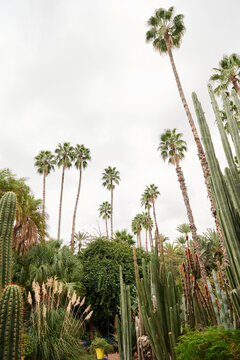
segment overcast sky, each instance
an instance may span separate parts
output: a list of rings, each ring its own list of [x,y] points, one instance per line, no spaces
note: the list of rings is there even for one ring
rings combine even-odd
[[[220,143],[207,91],[208,80],[223,54],[239,53],[239,22],[240,0],[174,0],[84,0],[0,0],[0,115],[1,121],[0,142],[1,146],[0,157],[1,168],[9,168],[20,177],[28,177],[28,184],[36,197],[42,197],[42,179],[34,167],[34,157],[42,150],[54,151],[58,143],[66,142],[83,144],[91,150],[92,161],[84,172],[77,217],[76,231],[96,232],[99,226],[103,233],[105,229],[104,223],[98,216],[98,208],[102,201],[110,201],[110,192],[102,187],[101,174],[107,166],[116,166],[120,172],[121,182],[114,193],[114,230],[131,229],[131,221],[137,213],[141,212],[140,199],[146,185],[153,183],[157,185],[161,194],[156,204],[157,216],[160,231],[174,240],[177,235],[176,227],[187,220],[185,209],[174,168],[161,160],[158,152],[159,136],[165,129],[177,127],[187,141],[189,150],[182,164],[189,192],[197,228],[200,233],[213,226],[209,204],[193,138],[181,103],[168,57],[159,55],[150,44],[145,44],[146,22],[156,8],[174,6],[177,13],[184,13],[186,30],[180,50],[174,50],[175,60],[184,89],[192,111],[191,92],[196,91],[203,104],[220,158],[223,159]],[[62,215],[62,237],[66,243],[70,241],[73,210],[77,188],[78,174],[76,168],[66,172]],[[49,234],[56,238],[60,187],[61,171],[57,170],[47,178],[46,205],[49,216]]]

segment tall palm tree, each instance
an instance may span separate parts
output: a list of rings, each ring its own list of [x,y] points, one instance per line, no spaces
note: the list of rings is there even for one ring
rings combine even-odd
[[[34,166],[37,167],[37,171],[42,175],[43,175],[43,196],[42,207],[42,211],[43,221],[45,218],[45,208],[46,188],[46,176],[53,170],[55,170],[54,166],[56,162],[54,155],[49,151],[42,151],[34,158],[35,160]],[[45,224],[44,222],[44,226],[45,228]]]
[[[64,142],[63,145],[59,143],[58,146],[55,151],[56,155],[56,161],[58,168],[62,167],[61,189],[60,192],[59,213],[58,228],[57,239],[60,240],[61,219],[62,206],[63,192],[65,170],[70,168],[72,166],[72,162],[74,158],[74,149],[70,144],[69,142]]]
[[[160,140],[160,144],[158,150],[162,151],[161,152],[161,156],[164,161],[168,160],[169,163],[175,165],[177,175],[186,209],[193,240],[196,244],[197,254],[198,255],[201,272],[202,278],[205,285],[206,283],[206,273],[204,263],[202,258],[199,244],[199,240],[197,235],[197,231],[191,207],[187,190],[185,183],[185,179],[181,168],[179,164],[182,159],[184,158],[184,154],[187,149],[186,142],[182,138],[182,133],[177,133],[175,128],[172,130],[168,129],[166,132],[161,135]]]
[[[99,212],[99,217],[102,217],[105,221],[106,229],[106,233],[108,240],[109,238],[108,229],[108,225],[107,220],[110,218],[111,214],[111,207],[110,203],[106,201],[107,202],[103,202],[100,206],[98,210]]]
[[[141,206],[144,206],[147,211],[148,215],[148,225],[149,235],[151,250],[153,249],[152,229],[151,222],[152,221],[150,213],[150,208],[152,207],[150,199],[148,193],[147,194],[145,190],[144,192],[141,196]]]
[[[137,237],[137,247],[143,248],[142,247],[141,237],[142,225],[142,214],[137,214],[132,221],[132,231]]]
[[[211,213],[215,220],[216,227],[219,235],[222,247],[224,248],[224,243],[221,230],[214,203],[211,190],[208,182],[208,178],[210,174],[208,165],[204,150],[197,130],[191,113],[187,102],[184,93],[176,67],[172,53],[172,49],[180,47],[182,37],[185,31],[185,27],[183,21],[184,16],[180,13],[174,17],[174,7],[171,7],[167,10],[161,8],[155,11],[155,14],[148,21],[149,29],[146,34],[146,42],[152,42],[155,49],[161,54],[167,53],[169,57],[175,78],[180,97],[190,125],[194,138],[197,147],[198,155],[201,165],[207,189],[207,193],[211,204]]]
[[[120,178],[120,174],[118,170],[116,170],[116,167],[113,167],[113,168],[109,166],[108,168],[105,168],[103,173],[102,174],[103,186],[107,188],[107,189],[111,191],[111,238],[113,238],[113,191],[115,188],[115,184],[119,185]]]
[[[158,197],[160,194],[160,193],[157,186],[153,184],[148,185],[145,190],[145,195],[146,199],[150,199],[149,200],[152,205],[154,222],[155,223],[156,235],[156,240],[158,243],[158,245],[160,240],[159,237],[159,233],[157,221],[155,207],[155,202]]]
[[[149,216],[147,212],[142,212],[142,225],[146,232],[146,251],[148,251],[148,239],[147,235],[150,229],[150,232],[153,226],[153,222],[150,216],[150,219]]]
[[[217,83],[218,84],[216,88],[214,90],[215,93],[219,95],[223,90],[227,91],[231,83],[240,98],[240,89],[239,85],[240,81],[240,56],[235,53],[234,53],[229,56],[225,55],[224,55],[222,59],[219,63],[219,68],[212,68],[215,72],[215,74],[211,76],[210,80]]]
[[[75,167],[79,170],[79,179],[77,193],[74,209],[72,226],[71,243],[71,248],[74,249],[74,239],[75,227],[77,210],[80,192],[81,188],[82,176],[82,171],[87,167],[88,163],[91,159],[90,152],[90,150],[83,145],[81,145],[77,144],[74,150]]]
[[[185,224],[182,224],[177,227],[177,231],[181,233],[182,234],[184,234],[185,242],[187,243],[187,247],[189,247],[189,234],[191,230],[189,224],[183,223]]]

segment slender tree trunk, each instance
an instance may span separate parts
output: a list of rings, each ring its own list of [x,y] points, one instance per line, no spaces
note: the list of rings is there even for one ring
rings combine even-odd
[[[65,170],[65,166],[63,166],[62,171],[61,189],[60,194],[59,212],[58,229],[57,239],[60,240],[60,236],[61,220],[62,204],[63,192],[64,180]]]
[[[113,191],[112,180],[111,183],[111,237],[113,240]]]
[[[146,250],[148,253],[148,245],[147,232],[147,226],[145,230],[146,230]]]
[[[156,230],[156,234],[155,245],[157,245],[156,247],[158,250],[159,238],[159,233],[157,221],[156,216],[155,207],[155,203],[153,200],[153,213],[155,225]]]
[[[139,248],[139,232],[137,232],[137,248]]]
[[[73,218],[72,226],[71,241],[71,249],[74,249],[74,237],[75,229],[76,217],[78,204],[81,187],[82,177],[82,164],[80,164],[79,175],[79,179],[77,193],[75,205],[74,209]]]
[[[148,217],[149,231],[149,235],[151,250],[153,250],[153,242],[151,229],[150,214],[150,209],[148,206],[147,210],[148,208]]]
[[[196,246],[197,254],[199,261],[200,268],[202,279],[204,284],[207,284],[206,276],[206,272],[201,253],[199,245],[199,240],[197,235],[197,231],[194,220],[193,216],[188,195],[184,177],[182,170],[179,164],[177,162],[176,165],[176,171],[178,179],[182,193],[183,198],[186,208],[189,224],[191,230],[193,241],[195,242]]]
[[[43,228],[42,241],[45,242],[45,231],[46,227],[45,220],[45,206],[46,190],[46,174],[44,170],[43,175],[43,197],[42,212],[43,224]]]
[[[220,245],[222,249],[224,256],[225,263],[227,264],[229,263],[226,248],[224,242],[220,225],[217,215],[215,205],[213,199],[211,190],[208,182],[208,178],[210,174],[208,165],[204,150],[199,136],[193,119],[185,97],[183,90],[174,60],[171,48],[171,45],[169,41],[169,37],[167,32],[165,32],[165,39],[168,53],[176,82],[180,97],[184,107],[195,141],[197,147],[198,155],[201,165],[207,189],[207,193],[211,204],[211,213],[214,218],[217,231],[220,241]]]
[[[108,230],[107,217],[107,216],[105,213],[106,218],[105,216],[106,231],[107,239],[109,239]]]
[[[232,82],[236,92],[237,92],[237,93],[240,98],[240,88],[237,81],[236,77],[235,76],[232,78]]]
[[[141,234],[141,230],[139,233],[139,247],[142,248]]]

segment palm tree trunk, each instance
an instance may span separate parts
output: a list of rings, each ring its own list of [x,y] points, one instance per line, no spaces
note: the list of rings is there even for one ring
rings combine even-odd
[[[139,233],[137,231],[137,248],[139,248]]]
[[[149,231],[149,235],[151,250],[153,250],[153,245],[152,234],[151,229],[150,214],[150,209],[148,206],[147,210],[148,208],[148,221]]]
[[[71,249],[74,249],[74,237],[75,229],[76,217],[78,204],[81,187],[82,175],[82,163],[80,166],[79,176],[79,180],[77,193],[75,205],[74,209],[73,218],[72,226],[71,243]]]
[[[113,191],[112,180],[111,183],[111,237],[113,240]]]
[[[146,230],[146,250],[148,253],[148,245],[147,232],[147,226],[145,230]]]
[[[61,185],[60,198],[59,209],[59,213],[58,228],[57,239],[60,240],[60,236],[61,220],[62,204],[63,193],[64,179],[65,170],[65,166],[63,166],[62,173]]]
[[[139,233],[139,247],[142,248],[141,234],[141,230]]]
[[[197,147],[198,155],[201,165],[207,189],[207,193],[211,204],[211,213],[214,218],[217,231],[220,241],[220,245],[222,249],[224,256],[225,264],[229,264],[226,248],[224,242],[220,225],[217,215],[215,205],[213,199],[211,190],[208,182],[208,178],[210,174],[208,165],[207,161],[201,141],[199,136],[193,119],[185,97],[183,90],[174,60],[171,48],[171,45],[169,41],[169,37],[167,32],[165,32],[165,39],[168,53],[176,82],[179,93],[181,99],[188,119],[194,138]]]
[[[45,242],[45,231],[46,227],[45,220],[45,202],[46,190],[45,192],[46,186],[45,187],[46,179],[46,174],[44,170],[43,175],[43,197],[42,212],[43,224],[43,228],[42,241]]]
[[[184,177],[182,170],[179,164],[177,162],[176,164],[176,171],[178,179],[182,193],[183,198],[186,208],[189,224],[191,230],[193,241],[194,241],[196,245],[196,249],[200,267],[201,275],[204,285],[207,284],[206,273],[205,267],[203,261],[199,245],[199,240],[197,235],[197,231],[194,220],[193,216],[188,195]]]
[[[237,81],[236,77],[233,77],[232,80],[232,82],[236,92],[237,92],[237,93],[240,98],[240,88]]]
[[[105,216],[106,231],[107,239],[109,239],[108,230],[107,217],[107,216],[105,213],[106,218]]]
[[[154,200],[153,203],[153,213],[155,225],[156,231],[156,236],[157,234],[155,241],[156,248],[158,249],[159,239],[159,233],[157,221],[156,216],[155,207]]]

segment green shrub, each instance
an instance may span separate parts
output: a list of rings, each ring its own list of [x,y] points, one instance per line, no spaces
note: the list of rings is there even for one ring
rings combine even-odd
[[[178,343],[176,347],[177,357],[178,360],[198,360],[202,359],[207,360],[240,360],[240,330],[229,329],[209,327],[205,331],[201,332],[197,331],[192,331],[180,337]]]
[[[90,348],[89,346],[89,351],[92,352],[96,350],[98,348],[104,348],[104,352],[107,354],[113,350],[113,347],[103,338],[96,337],[91,343]]]

